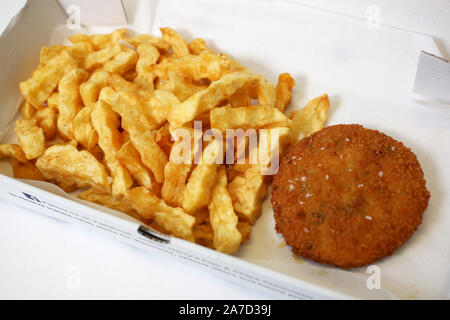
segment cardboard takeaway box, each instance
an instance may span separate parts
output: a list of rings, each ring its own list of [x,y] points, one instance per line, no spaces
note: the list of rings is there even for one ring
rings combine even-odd
[[[449,298],[450,233],[450,218],[445,209],[450,207],[450,199],[443,191],[450,188],[450,123],[448,109],[422,106],[410,99],[421,49],[439,56],[439,52],[430,37],[379,25],[370,25],[363,19],[352,18],[304,6],[292,1],[218,1],[213,3],[205,0],[185,1],[177,0],[155,1],[124,0],[92,1],[28,1],[0,37],[0,93],[2,100],[0,123],[0,143],[14,142],[13,126],[22,99],[17,84],[29,76],[38,63],[40,48],[45,45],[62,43],[67,35],[78,32],[105,33],[125,25],[132,32],[159,34],[158,28],[165,25],[175,28],[188,40],[202,36],[213,50],[228,53],[250,69],[274,81],[279,73],[290,72],[297,82],[291,109],[300,108],[308,100],[327,91],[332,101],[328,124],[359,123],[367,127],[380,130],[402,141],[416,153],[424,171],[431,199],[422,224],[411,239],[392,256],[377,262],[381,275],[381,289],[375,289],[367,285],[370,274],[366,268],[345,270],[317,264],[293,257],[280,235],[276,233],[269,198],[264,202],[262,215],[252,229],[251,239],[233,257],[175,238],[152,231],[127,215],[80,200],[47,183],[12,179],[8,161],[0,161],[0,198],[39,213],[83,225],[135,246],[170,256],[243,285],[255,288],[281,298],[366,298],[375,299],[398,298]],[[74,12],[79,12],[83,30],[71,30],[68,26],[78,22]]]

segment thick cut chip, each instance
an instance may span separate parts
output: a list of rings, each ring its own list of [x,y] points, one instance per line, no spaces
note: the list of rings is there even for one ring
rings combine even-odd
[[[61,80],[58,86],[59,94],[58,114],[57,125],[60,135],[67,140],[71,140],[74,138],[73,133],[73,120],[77,114],[82,109],[83,105],[79,91],[80,84],[85,81],[89,76],[87,72],[81,69],[74,69],[67,73]]]
[[[237,227],[242,236],[241,244],[243,244],[247,242],[250,238],[250,236],[251,226],[249,222],[243,221],[239,221]]]
[[[180,58],[189,54],[189,49],[184,39],[174,30],[166,27],[167,28],[160,28],[162,34],[162,38],[166,41],[171,44],[174,53],[177,58]]]
[[[184,195],[182,207],[187,213],[193,213],[207,206],[209,202],[212,189],[216,181],[217,170],[219,165],[214,161],[210,160],[217,158],[223,150],[222,151],[221,141],[215,140],[204,149],[202,155],[204,158],[209,157],[209,159],[202,160],[193,170],[189,178],[184,191]]]
[[[111,193],[111,180],[105,168],[92,154],[85,150],[79,152],[73,144],[66,144],[64,145],[54,145],[48,148],[40,158],[36,161],[36,165],[46,179],[54,182],[64,190],[70,192],[82,187],[90,186],[101,192],[107,193]]]
[[[38,180],[45,181],[45,178],[33,162],[28,162],[24,163],[15,159],[16,158],[12,158],[10,162],[13,170],[13,177],[19,179]]]
[[[132,216],[136,216],[137,212],[133,209],[129,203],[120,197],[116,197],[106,193],[102,193],[92,188],[84,191],[78,195],[78,198],[107,207],[111,209],[126,213]]]
[[[171,92],[182,102],[183,102],[198,92],[204,90],[209,86],[205,85],[199,84],[191,80],[185,78],[181,75],[175,72],[169,72],[169,79],[171,88]]]
[[[119,54],[125,46],[118,44],[113,44],[102,49],[91,53],[87,55],[84,59],[83,64],[83,69],[88,70],[86,71],[91,71],[95,69],[100,68],[107,62],[112,59]]]
[[[188,44],[188,47],[191,54],[198,55],[205,52],[209,53],[213,53],[212,50],[207,47],[204,39],[200,38],[196,38]]]
[[[120,40],[126,38],[127,29],[123,28],[122,29],[118,29],[109,34],[97,34],[89,36],[85,34],[76,34],[72,36],[68,37],[68,38],[72,43],[76,44],[80,42],[89,42],[92,46],[94,50],[98,50],[106,47],[116,43]]]
[[[290,114],[293,124],[292,128],[293,138],[296,141],[302,138],[310,135],[317,131],[322,129],[326,120],[330,104],[329,99],[327,93],[320,96],[309,101],[306,106],[302,109],[295,111]]]
[[[217,55],[206,52],[199,55],[188,55],[178,59],[167,58],[162,60],[164,56],[160,58],[160,63],[153,67],[152,71],[155,77],[162,79],[168,79],[169,73],[172,71],[179,73],[185,77],[195,81],[199,81],[203,79],[207,79],[211,81],[219,80],[224,74],[231,72],[230,68],[232,63],[231,59],[225,55],[221,54]]]
[[[25,101],[22,105],[20,109],[20,111],[23,117],[26,118],[32,118],[35,113],[37,109],[31,105],[28,101]]]
[[[127,47],[123,46],[121,52],[116,55],[113,59],[106,62],[103,67],[105,71],[118,74],[122,76],[123,75],[134,68],[137,62],[138,58],[137,53],[133,50]]]
[[[238,90],[232,95],[230,96],[229,101],[231,107],[242,107],[251,105],[252,102],[247,88],[243,87]]]
[[[14,158],[23,163],[24,163],[28,162],[23,151],[22,150],[19,145],[13,144],[0,144],[0,159],[9,158]]]
[[[209,248],[214,249],[213,238],[213,231],[211,225],[208,223],[204,223],[200,224],[196,223],[194,227],[194,231],[195,243]]]
[[[48,141],[52,140],[56,136],[57,132],[57,113],[55,109],[48,107],[38,109],[35,113],[33,117],[37,121],[37,125],[42,128],[45,138]]]
[[[127,39],[126,41],[131,44],[135,47],[137,48],[140,44],[151,44],[155,46],[159,51],[162,55],[163,54],[167,53],[170,49],[170,43],[159,37],[153,37],[149,35],[145,34],[141,34],[131,39]]]
[[[111,107],[105,102],[100,100],[94,105],[91,116],[92,125],[98,134],[98,143],[104,154],[104,160],[111,173],[113,179],[112,190],[112,195],[115,196],[123,195],[133,184],[133,179],[125,166],[122,165],[118,159],[117,156],[122,144],[122,139],[121,134],[118,129],[120,125],[119,115],[111,109]]]
[[[208,206],[210,222],[213,232],[213,243],[216,250],[230,254],[235,252],[239,247],[242,239],[241,235],[237,228],[238,218],[234,212],[232,200],[227,189],[227,181],[226,170],[223,165],[218,171],[216,182],[212,191],[211,200]]]
[[[59,98],[60,95],[59,92],[55,92],[51,94],[51,95],[47,100],[47,105],[48,107],[56,110],[58,109],[59,101],[60,101]]]
[[[228,190],[232,199],[234,209],[237,214],[242,220],[247,221],[253,224],[261,213],[261,205],[263,200],[267,194],[267,186],[262,175],[261,175],[259,167],[251,167],[245,171],[245,173],[236,177],[232,182],[228,184]]]
[[[212,109],[210,115],[211,127],[224,131],[227,129],[237,129],[260,128],[276,125],[279,126],[288,126],[292,123],[287,117],[276,108],[265,106],[258,106],[238,107],[234,108],[227,106],[225,107]]]
[[[142,187],[136,187],[138,188],[133,188],[127,191],[126,198],[131,204],[134,209],[143,217],[149,219],[154,218],[157,223],[169,233],[177,237],[185,239],[189,241],[194,241],[193,229],[195,222],[195,218],[185,212],[180,208],[175,208],[168,205],[161,199],[157,197],[150,191]]]
[[[282,112],[284,111],[287,106],[291,103],[292,97],[292,88],[296,85],[295,81],[291,76],[289,73],[284,73],[279,75],[278,82],[276,89],[276,103],[275,107]]]
[[[85,41],[81,41],[76,43],[72,46],[67,46],[57,45],[49,47],[42,47],[40,54],[40,64],[45,65],[54,57],[60,53],[64,50],[68,52],[71,56],[77,60],[81,61],[85,56],[93,51],[93,47],[89,42]]]
[[[149,123],[147,118],[140,113],[138,109],[131,105],[119,94],[107,86],[100,92],[100,99],[108,103],[112,108],[116,112],[122,117],[122,127],[130,134],[130,140],[135,148],[139,151],[142,161],[153,173],[157,182],[162,183],[164,180],[164,167],[168,161],[167,156],[161,148],[157,144],[154,139],[153,134],[151,130],[156,128]]]
[[[219,103],[228,98],[240,88],[254,82],[259,81],[259,77],[244,73],[232,73],[224,76],[219,80],[214,82],[206,89],[195,94],[185,101],[177,108],[172,108],[168,116],[168,120],[172,128],[176,128],[180,127],[184,124],[193,120],[198,115],[217,106]]]
[[[91,151],[98,142],[98,133],[94,128],[91,121],[91,115],[95,104],[89,104],[78,112],[73,121],[73,131],[75,139],[86,149]]]
[[[279,127],[275,128],[263,129],[259,131],[259,139],[257,147],[249,150],[249,155],[246,159],[245,163],[234,163],[233,170],[243,173],[250,167],[259,167],[261,174],[266,175],[269,180],[273,174],[275,174],[286,149],[292,142],[292,136],[291,129],[287,127]]]
[[[151,66],[157,64],[160,54],[158,50],[154,45],[146,43],[142,44],[140,44],[137,48],[137,52],[139,56],[138,62],[137,62],[136,66],[136,70],[138,74],[140,73],[151,72]]]
[[[80,85],[80,94],[83,102],[86,106],[97,101],[100,92],[102,88],[109,85],[109,81],[110,75],[107,71],[100,70],[91,74],[90,78],[85,82]]]
[[[45,147],[45,137],[42,128],[38,127],[36,119],[21,119],[16,121],[16,126],[15,131],[19,144],[28,160],[34,159],[40,156],[44,153]]]
[[[44,102],[49,98],[63,76],[68,72],[76,67],[77,63],[66,51],[63,51],[53,58],[44,66],[40,67],[34,71],[31,77],[27,80],[20,83],[20,91],[28,102],[32,105],[37,108],[41,107]]]
[[[128,141],[122,145],[117,155],[119,160],[128,170],[134,178],[141,186],[146,188],[157,194],[159,188],[150,171],[142,162],[139,152],[134,148],[132,144]]]

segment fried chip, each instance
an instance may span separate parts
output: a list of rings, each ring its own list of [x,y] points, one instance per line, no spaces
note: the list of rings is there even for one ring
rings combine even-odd
[[[116,43],[120,40],[126,38],[127,29],[123,28],[122,29],[118,29],[109,34],[97,34],[89,36],[85,34],[76,34],[72,36],[68,37],[68,38],[72,43],[76,44],[80,42],[89,42],[92,46],[94,50],[98,50],[112,45]]]
[[[33,117],[37,121],[37,125],[42,128],[45,138],[48,142],[49,141],[56,137],[57,131],[57,113],[55,109],[48,107],[38,109],[35,113]]]
[[[227,129],[237,129],[258,128],[262,128],[275,125],[280,126],[288,126],[292,123],[286,116],[275,108],[266,106],[258,106],[238,107],[234,108],[227,106],[225,107],[212,109],[210,115],[211,127],[224,131]]]
[[[288,107],[291,102],[292,98],[292,88],[296,85],[295,81],[291,76],[289,73],[282,73],[284,74],[280,74],[278,79],[278,83],[276,87],[276,103],[275,107],[282,112]]]
[[[207,206],[210,200],[211,191],[216,181],[218,166],[215,162],[207,161],[201,161],[193,170],[189,178],[185,188],[182,206],[185,211],[189,213],[193,213]],[[221,143],[214,139],[203,151],[202,156],[210,155],[211,159],[217,157],[221,151]]]
[[[57,87],[60,80],[65,74],[76,67],[77,63],[64,49],[62,52],[53,58],[44,66],[40,67],[34,71],[31,77],[27,80],[20,83],[20,91],[28,102],[34,107],[38,108],[49,98],[56,87]]]
[[[195,218],[185,212],[180,208],[171,207],[148,190],[142,187],[136,187],[138,188],[133,188],[127,191],[125,198],[129,201],[134,209],[143,217],[147,219],[152,218],[168,232],[173,235],[189,241],[194,241],[193,226],[194,228]]]
[[[26,118],[32,118],[35,113],[37,109],[31,105],[28,101],[25,101],[22,105],[20,109],[20,111],[23,117]]]
[[[101,205],[109,208],[115,210],[128,214],[132,216],[137,216],[137,212],[133,209],[129,203],[120,197],[116,197],[106,193],[102,193],[93,188],[91,188],[84,191],[78,195],[78,198],[87,201]]]
[[[116,156],[122,146],[121,135],[118,129],[120,124],[119,115],[111,109],[109,105],[103,101],[100,100],[94,105],[91,116],[92,125],[98,134],[98,144],[103,151],[105,162],[111,173],[113,179],[112,188],[112,195],[115,196],[123,195],[133,184],[133,179],[125,166],[122,165]]]
[[[89,151],[93,149],[96,144],[97,146],[98,140],[98,134],[92,124],[91,119],[91,115],[95,104],[92,103],[86,106],[79,111],[75,117],[73,121],[73,131],[74,137],[83,147]]]
[[[309,101],[306,106],[302,109],[294,111],[290,114],[290,119],[292,119],[293,127],[292,125],[293,138],[296,141],[304,137],[308,136],[321,129],[322,129],[326,120],[330,104],[329,99],[327,93],[320,96]]]
[[[165,80],[168,79],[170,71],[176,72],[180,74],[184,77],[195,81],[199,81],[203,79],[207,79],[211,81],[217,81],[224,75],[231,72],[230,67],[231,69],[232,62],[230,58],[223,54],[213,54],[206,52],[199,55],[188,55],[178,59],[167,58],[162,60],[161,56],[160,62],[151,69],[155,77]]]
[[[63,138],[67,140],[71,140],[74,138],[73,131],[73,121],[78,112],[80,111],[83,105],[79,91],[80,84],[85,81],[89,76],[87,72],[81,69],[73,69],[62,78],[58,86],[59,94],[58,112],[59,111],[57,122],[58,131]]]
[[[45,149],[45,137],[42,128],[38,127],[36,119],[21,119],[16,121],[15,131],[19,144],[25,155],[26,159],[30,160],[36,158],[40,156],[44,153]]]
[[[108,72],[114,73],[122,76],[127,72],[133,69],[137,63],[138,57],[137,53],[133,50],[127,47],[123,46],[122,51],[117,54],[114,58],[104,63],[103,67],[102,69]]]
[[[155,128],[149,123],[147,118],[141,115],[136,108],[131,107],[129,103],[121,97],[122,93],[119,94],[107,86],[100,92],[100,99],[108,103],[112,108],[116,112],[122,117],[122,126],[130,135],[130,140],[135,148],[139,151],[143,162],[153,173],[157,182],[162,183],[164,180],[164,167],[168,161],[167,156],[161,148],[155,142],[151,130]]]
[[[202,53],[213,53],[212,50],[207,47],[204,39],[200,38],[195,38],[197,39],[192,40],[188,45],[189,50],[191,54],[195,55],[199,55]]]
[[[123,45],[117,44],[113,44],[102,49],[91,53],[86,56],[82,64],[83,69],[90,71],[100,68],[106,63],[122,52]]]
[[[171,44],[174,53],[177,58],[179,58],[185,56],[189,54],[189,49],[184,39],[174,30],[166,27],[167,28],[160,28],[161,33],[164,40]]]
[[[133,177],[139,184],[141,186],[146,188],[156,194],[157,194],[159,188],[150,171],[142,162],[139,152],[134,148],[130,141],[124,143],[117,154],[117,157],[122,164],[126,167]]]
[[[80,94],[83,102],[85,106],[97,102],[99,94],[102,88],[109,85],[110,74],[107,72],[102,70],[98,70],[91,74],[88,80],[80,85]]]
[[[179,74],[175,72],[169,72],[170,91],[179,99],[179,101],[183,102],[189,98],[193,95],[207,88],[209,86],[205,85],[199,84],[191,80],[187,79],[183,77]]]
[[[208,205],[210,222],[213,232],[213,240],[214,248],[218,251],[231,254],[235,252],[239,247],[241,243],[242,237],[237,228],[238,218],[234,212],[232,200],[227,189],[227,179],[225,167],[221,166],[218,171],[215,185],[212,191],[210,203]]]
[[[234,209],[239,218],[252,224],[254,223],[261,213],[261,206],[262,200],[267,196],[267,186],[262,175],[261,175],[259,167],[251,167],[246,170],[244,174],[238,176],[228,184],[228,190],[232,199]]]
[[[161,54],[163,54],[167,53],[170,49],[170,43],[169,43],[163,39],[158,37],[153,37],[149,35],[145,34],[141,34],[131,39],[127,39],[126,41],[131,44],[135,47],[137,48],[140,44],[150,44],[154,46],[158,49]]]
[[[92,187],[101,192],[106,193],[111,193],[111,179],[108,175],[105,168],[92,154],[85,150],[79,152],[74,145],[69,143],[64,145],[54,145],[48,148],[40,158],[36,161],[36,165],[46,179],[55,183],[67,192],[71,192],[79,188],[88,186]]]
[[[0,144],[0,159],[9,158],[14,158],[23,163],[24,163],[28,162],[26,158],[24,153],[19,145],[13,144]]]
[[[45,181],[45,178],[39,170],[35,165],[34,163],[30,162],[23,162],[19,161],[14,158],[12,158],[10,162],[13,170],[13,177],[18,179],[22,179],[35,180]]]
[[[233,94],[240,88],[252,82],[259,81],[259,78],[245,73],[232,73],[224,76],[219,80],[214,82],[206,89],[195,94],[185,101],[177,108],[172,108],[171,112],[168,115],[168,120],[172,128],[177,128],[194,119],[198,115],[205,111],[212,109],[225,99],[229,98]]]

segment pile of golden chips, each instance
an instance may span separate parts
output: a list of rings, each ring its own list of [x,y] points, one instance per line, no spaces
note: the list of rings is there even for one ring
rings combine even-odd
[[[203,39],[198,38],[188,44],[171,28],[161,28],[162,38],[143,35],[127,38],[126,29],[120,29],[106,35],[92,35],[78,34],[68,38],[74,45],[43,47],[40,56],[40,63],[29,79],[20,83],[20,89],[25,99],[21,112],[24,117],[16,122],[17,144],[0,144],[0,158],[10,157],[15,178],[50,181],[69,193],[81,188],[79,198],[121,211],[138,219],[159,231],[213,248],[222,252],[233,253],[250,237],[250,227],[261,213],[261,204],[266,195],[271,176],[261,174],[262,167],[268,167],[271,163],[192,162],[194,151],[190,152],[189,161],[182,162],[176,161],[182,139],[175,141],[173,132],[180,129],[193,133],[196,129],[193,121],[201,121],[200,135],[211,129],[224,133],[230,129],[267,129],[270,137],[272,130],[277,130],[277,150],[282,154],[285,149],[300,138],[322,128],[330,104],[326,95],[311,100],[305,108],[285,116],[283,112],[290,103],[295,82],[289,74],[281,74],[276,87],[262,76],[253,73],[225,54],[215,54],[206,45]],[[199,147],[204,152],[208,149],[218,158],[224,160],[223,148],[218,148],[218,139],[204,141]],[[248,159],[249,147],[248,142],[244,146],[244,159]],[[192,149],[199,148],[195,140]]]

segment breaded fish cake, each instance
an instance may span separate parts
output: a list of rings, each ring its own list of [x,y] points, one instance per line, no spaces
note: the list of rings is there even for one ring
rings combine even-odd
[[[282,234],[294,253],[317,262],[348,268],[363,266],[390,255],[412,235],[421,222],[423,213],[427,207],[430,195],[426,188],[423,172],[415,155],[401,143],[381,132],[364,128],[359,125],[336,125],[325,128],[302,140],[292,147],[282,161],[273,182],[271,199],[276,221],[276,230]]]

